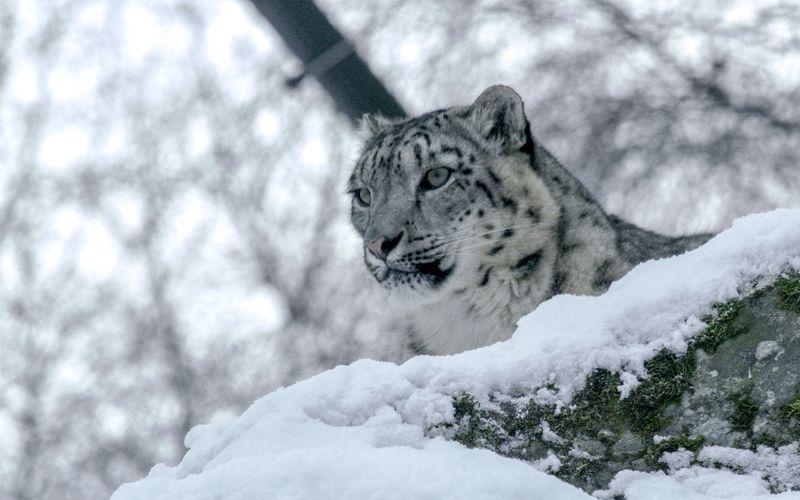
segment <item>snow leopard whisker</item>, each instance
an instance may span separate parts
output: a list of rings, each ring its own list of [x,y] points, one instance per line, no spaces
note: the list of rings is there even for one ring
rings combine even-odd
[[[509,230],[522,229],[529,228],[535,225],[534,223],[527,223],[525,224],[521,224],[504,227],[474,234],[464,235],[462,237],[453,239],[449,241],[441,242],[439,243],[451,246],[463,242],[485,237],[490,234],[503,233]],[[491,240],[493,244],[496,240]]]
[[[447,236],[456,236],[449,239],[443,239],[440,243],[449,244],[456,243],[478,237],[483,237],[484,235],[507,231],[508,230],[529,227],[531,224],[524,224],[516,225],[494,229],[478,233],[472,233],[473,229],[481,224],[476,224],[462,230],[448,234]]]
[[[470,225],[451,232],[441,234],[440,237],[446,242],[448,238],[457,239],[463,236],[469,235],[475,228],[481,225],[481,223],[475,223]]]
[[[468,246],[459,248],[456,251],[448,253],[448,255],[453,256],[462,255],[472,250],[486,248],[498,245],[497,241],[488,241],[484,241],[478,242],[473,245]]]

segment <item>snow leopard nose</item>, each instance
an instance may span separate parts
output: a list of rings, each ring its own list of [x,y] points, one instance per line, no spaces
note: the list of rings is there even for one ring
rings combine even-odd
[[[376,239],[366,245],[369,251],[378,258],[385,261],[388,254],[395,248],[402,238],[403,233],[402,232],[393,238],[389,239],[382,237]]]

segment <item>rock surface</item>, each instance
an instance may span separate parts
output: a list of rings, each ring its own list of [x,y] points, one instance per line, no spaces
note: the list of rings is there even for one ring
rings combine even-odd
[[[697,464],[742,472],[759,471],[774,492],[800,490],[800,455],[797,444],[800,439],[800,274],[794,272],[770,281],[765,277],[749,296],[715,306],[715,314],[706,318],[707,328],[691,342],[685,353],[663,351],[645,364],[649,375],[624,399],[618,389],[622,382],[620,375],[606,370],[594,371],[568,408],[546,404],[548,392],[555,392],[558,387],[543,387],[535,392],[513,396],[494,394],[489,404],[480,404],[467,392],[454,397],[455,421],[437,430],[466,445],[484,447],[505,455],[526,460],[589,492],[604,489],[620,470],[676,470]]]

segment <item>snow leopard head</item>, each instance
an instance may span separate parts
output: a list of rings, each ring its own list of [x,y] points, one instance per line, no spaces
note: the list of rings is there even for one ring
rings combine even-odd
[[[470,286],[485,286],[494,267],[518,262],[521,250],[515,249],[525,232],[520,225],[532,225],[542,214],[532,194],[544,188],[527,178],[533,176],[528,161],[532,144],[521,97],[509,87],[494,86],[487,89],[469,106],[434,111],[418,117],[397,121],[366,115],[362,123],[368,138],[349,181],[349,191],[352,195],[351,221],[363,239],[365,264],[375,279],[394,294],[411,299],[416,303]]]

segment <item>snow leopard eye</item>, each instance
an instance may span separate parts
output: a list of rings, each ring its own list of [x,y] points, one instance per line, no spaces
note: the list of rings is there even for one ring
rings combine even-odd
[[[357,202],[362,206],[366,207],[370,205],[371,201],[371,191],[367,188],[360,188],[354,191],[354,196]]]
[[[451,169],[444,167],[439,167],[430,170],[426,173],[420,185],[420,188],[427,190],[435,189],[443,186],[451,176]]]

